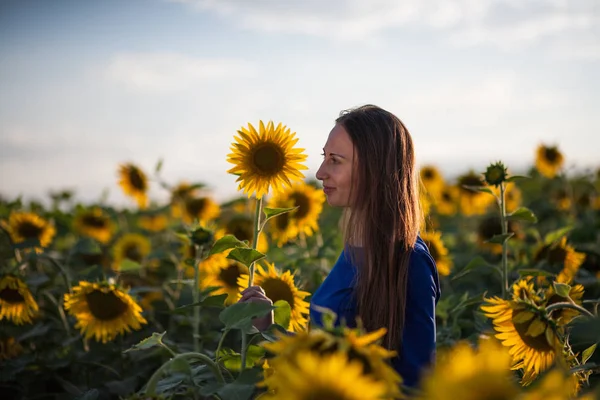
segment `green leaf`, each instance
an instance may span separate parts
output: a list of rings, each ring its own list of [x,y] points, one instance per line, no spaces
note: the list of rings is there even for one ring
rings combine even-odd
[[[510,237],[514,236],[514,233],[512,232],[508,232],[510,233],[494,235],[493,237],[488,240],[486,241],[490,243],[502,244],[507,241]]]
[[[597,344],[593,344],[593,345],[589,347],[582,352],[582,364],[585,364],[591,358],[595,351],[597,347]]]
[[[571,226],[567,226],[550,232],[545,235],[544,240],[544,244],[547,245],[551,244],[560,239],[574,229],[575,228]]]
[[[562,296],[560,297],[568,298],[571,288],[571,286],[567,284],[555,282],[553,282],[554,289],[557,295]]]
[[[222,349],[219,354],[218,358],[223,364],[226,368],[232,371],[241,371],[241,354],[238,353],[230,349]],[[264,357],[265,353],[265,349],[259,346],[255,345],[249,345],[246,355],[246,366],[254,366]]]
[[[74,254],[81,254],[88,255],[101,254],[102,252],[101,248],[98,243],[94,240],[90,238],[84,238],[80,240],[72,247],[71,252]]]
[[[36,325],[31,329],[21,335],[17,338],[17,342],[21,342],[27,339],[28,339],[45,335],[49,332],[50,328],[50,325],[45,325],[41,323],[39,323]]]
[[[530,177],[526,176],[514,175],[506,179],[506,182],[514,182],[518,180],[526,179],[530,179]]]
[[[127,272],[140,270],[143,266],[139,263],[134,261],[127,258],[125,258],[120,262],[119,267],[121,272]]]
[[[275,323],[268,327],[267,330],[260,332],[262,337],[266,340],[270,342],[275,342],[279,340],[280,340],[281,336],[279,335],[280,334],[288,335],[289,333],[285,328]],[[278,331],[280,333],[278,334],[277,334]]]
[[[537,218],[531,210],[525,207],[521,207],[516,210],[508,215],[507,214],[507,218],[508,220],[517,221],[523,221],[535,223],[537,222]]]
[[[480,186],[463,185],[461,186],[469,190],[477,192],[487,193],[492,195],[495,196],[494,192],[489,188],[488,187]]]
[[[571,324],[570,337],[569,335],[570,343],[574,346],[589,346],[596,343],[600,343],[600,317],[590,318],[583,317],[585,318],[576,318]]]
[[[252,263],[265,258],[265,254],[262,253],[254,249],[246,248],[242,248],[236,247],[228,254],[227,258],[235,260],[249,267]]]
[[[262,380],[263,376],[262,370],[258,368],[254,368],[250,369],[247,369],[241,372],[235,381],[227,384],[218,390],[217,394],[223,399],[234,400],[249,400],[254,392],[256,383]]]
[[[155,167],[155,173],[159,173],[162,169],[163,165],[163,158],[159,159]]]
[[[291,309],[290,305],[287,301],[283,300],[279,300],[274,303],[275,308],[274,313],[274,322],[279,325],[280,325],[286,329],[288,329],[291,321]]]
[[[174,358],[171,362],[170,367],[171,371],[176,372],[182,373],[191,377],[192,373],[190,365],[188,361],[182,358]]]
[[[229,295],[227,293],[218,295],[205,297],[205,298],[197,302],[178,307],[173,310],[173,312],[179,313],[188,309],[198,306],[211,307],[215,307],[222,308],[226,299]]]
[[[162,345],[162,339],[166,333],[167,332],[159,333],[154,332],[150,337],[144,339],[130,348],[124,351],[123,354],[131,351],[144,350],[154,347]]]
[[[520,276],[534,276],[532,277],[539,276],[550,277],[554,277],[555,274],[553,274],[549,272],[538,269],[520,269],[516,272],[518,272]]]
[[[247,302],[245,303],[236,303],[227,307],[219,313],[219,318],[225,325],[225,329],[240,329],[246,331],[252,326],[252,318],[261,317],[266,315],[275,308],[271,305],[267,303],[257,302]]]
[[[481,256],[477,256],[470,261],[461,271],[452,277],[453,280],[464,276],[468,274],[474,270],[485,267],[490,267],[494,268],[494,266],[489,263]]]
[[[217,254],[229,249],[239,247],[246,248],[249,246],[245,242],[238,240],[235,236],[231,235],[226,235],[215,242],[209,253],[209,255]]]
[[[299,206],[295,206],[297,207],[287,208],[263,208],[263,212],[264,212],[266,219],[265,217],[264,223],[270,219],[279,215],[293,211],[299,208]]]

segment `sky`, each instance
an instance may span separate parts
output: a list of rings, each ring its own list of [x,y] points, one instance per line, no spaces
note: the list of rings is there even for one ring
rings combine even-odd
[[[46,200],[48,192],[70,188],[82,202],[95,202],[107,190],[109,203],[132,205],[117,185],[118,163],[133,162],[152,176],[157,160],[164,159],[161,179],[173,184],[182,180],[207,183],[210,193],[221,201],[235,196],[237,187],[226,160],[233,137],[240,126],[269,120],[289,126],[308,155],[306,176],[312,179],[321,161],[322,148],[340,110],[371,103],[395,113],[407,126],[415,142],[417,163],[437,165],[449,180],[470,168],[480,172],[491,162],[502,160],[513,171],[523,171],[532,165],[538,144],[559,145],[570,170],[599,167],[600,135],[600,3],[596,0],[237,0],[38,0],[0,0],[0,197]],[[153,180],[151,198],[161,202],[169,195]]]

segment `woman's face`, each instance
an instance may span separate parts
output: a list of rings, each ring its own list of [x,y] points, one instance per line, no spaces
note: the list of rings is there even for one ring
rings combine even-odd
[[[330,133],[327,141],[323,150],[324,159],[319,169],[316,174],[316,178],[322,181],[328,204],[332,206],[343,207],[348,207],[350,202],[350,193],[352,182],[352,173],[355,162],[354,155],[354,146],[345,128],[337,123]]]

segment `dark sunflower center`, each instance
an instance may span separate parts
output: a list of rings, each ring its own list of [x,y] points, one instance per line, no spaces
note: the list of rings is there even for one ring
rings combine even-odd
[[[484,218],[484,220],[479,224],[478,231],[480,237],[485,240],[491,239],[494,235],[498,235],[502,234],[502,228],[500,222],[500,218],[495,216]],[[513,222],[509,220],[508,225],[508,233],[516,233],[516,228]]]
[[[285,282],[280,279],[276,278],[267,278],[261,285],[266,294],[274,303],[280,300],[285,300],[290,306],[293,311],[294,308],[294,295],[288,283]]]
[[[39,226],[28,221],[24,221],[18,224],[17,231],[21,237],[30,239],[35,238],[39,238],[39,237],[43,231],[43,228]]]
[[[289,213],[285,213],[285,214],[278,215],[275,219],[276,227],[277,225],[278,230],[283,231],[288,228],[289,222]]]
[[[540,352],[549,352],[554,350],[546,340],[546,335],[543,333],[535,337],[530,336],[525,334],[527,331],[530,325],[536,319],[534,318],[526,322],[520,323],[514,323],[514,318],[520,313],[526,310],[513,310],[512,313],[513,321],[515,329],[523,342],[529,347],[534,349]]]
[[[424,180],[431,180],[434,178],[434,174],[432,170],[428,169],[424,169],[423,172],[422,176]]]
[[[128,307],[126,303],[116,296],[113,292],[105,293],[99,290],[95,290],[86,294],[85,297],[92,315],[97,319],[104,321],[108,321],[117,318],[126,312]]]
[[[243,273],[248,273],[244,269],[242,265],[234,262],[230,262],[228,266],[220,270],[219,276],[219,280],[225,283],[228,288],[237,288],[238,284],[237,283],[238,277]]]
[[[230,221],[227,227],[227,231],[234,235],[238,240],[245,240],[252,241],[253,237],[253,223],[250,219],[246,218],[235,218]]]
[[[201,214],[204,210],[207,204],[206,198],[195,198],[191,199],[187,199],[185,203],[186,211],[191,215],[196,216]]]
[[[126,245],[124,249],[124,253],[125,257],[131,260],[139,263],[141,262],[143,257],[142,256],[140,247],[136,244],[134,243],[130,243]]]
[[[441,195],[443,201],[446,202],[450,202],[452,201],[452,197],[449,192],[450,191],[443,191]]]
[[[463,193],[467,195],[474,196],[478,195],[479,193],[463,187],[463,185],[468,186],[484,186],[484,183],[482,179],[476,175],[472,174],[461,177],[459,180],[459,185],[460,189]]]
[[[18,290],[10,288],[6,288],[0,291],[0,299],[1,299],[9,303],[13,303],[14,304],[19,303],[23,303],[24,301],[24,297],[20,294]]]
[[[85,226],[101,229],[106,227],[107,223],[106,219],[101,216],[99,216],[91,214],[87,214],[82,217],[82,221]]]
[[[551,147],[549,148],[545,148],[544,153],[544,158],[551,163],[553,163],[557,161],[559,157],[559,155],[558,151],[555,147]]]
[[[550,249],[547,254],[548,258],[548,262],[551,264],[561,264],[565,263],[567,256],[567,251],[563,247],[557,246],[555,247]]]
[[[293,207],[299,207],[295,212],[294,216],[298,219],[301,219],[308,215],[310,211],[310,199],[306,195],[302,193],[294,192],[290,196],[294,202]]]
[[[129,172],[129,180],[132,186],[136,189],[140,191],[145,191],[146,189],[146,182],[143,176],[142,175],[140,170],[134,167],[131,167],[128,172]]]
[[[276,145],[272,143],[266,143],[258,146],[252,155],[252,165],[258,174],[266,176],[270,176],[281,172],[285,163],[285,158],[281,149]]]

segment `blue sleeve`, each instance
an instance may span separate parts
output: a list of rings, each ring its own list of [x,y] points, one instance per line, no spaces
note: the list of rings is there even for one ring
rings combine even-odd
[[[435,263],[428,251],[417,247],[411,254],[408,273],[406,306],[405,307],[405,321],[402,346],[399,357],[393,358],[393,365],[397,372],[402,376],[404,385],[412,387],[417,385],[424,369],[432,363],[435,357],[436,338],[435,307],[440,295],[439,279]]]

